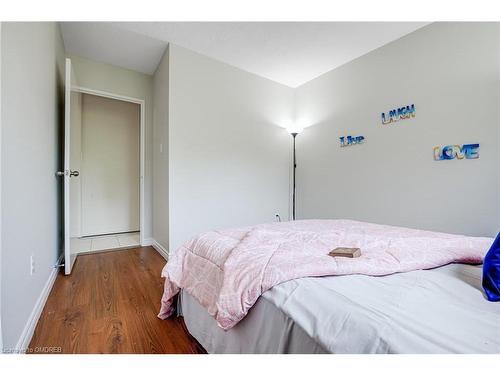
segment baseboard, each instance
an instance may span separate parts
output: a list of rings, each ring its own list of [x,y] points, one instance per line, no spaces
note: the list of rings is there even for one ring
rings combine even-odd
[[[117,248],[113,248],[98,250],[92,250],[79,252],[79,253],[76,255],[81,256],[96,254],[110,252],[120,251],[134,249],[138,247],[138,245],[134,245],[130,246],[125,246]],[[145,245],[141,245],[139,246],[143,246]]]
[[[169,254],[168,250],[164,248],[161,244],[156,241],[157,240],[152,239],[152,244],[150,245],[154,247],[155,249],[164,259],[168,261]]]
[[[155,239],[149,238],[144,238],[142,241],[141,246],[153,246],[154,240]]]
[[[52,270],[41,292],[31,313],[20,337],[16,346],[16,353],[25,353],[30,343],[34,333],[37,324],[42,312],[51,290],[54,284],[59,271],[59,267],[57,266],[52,269]],[[63,253],[58,259],[57,265],[61,264],[63,257]]]

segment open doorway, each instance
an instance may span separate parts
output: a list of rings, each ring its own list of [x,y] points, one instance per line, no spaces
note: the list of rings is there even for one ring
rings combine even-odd
[[[78,254],[140,246],[142,237],[141,233],[142,215],[142,149],[141,145],[143,124],[142,117],[143,103],[137,100],[80,88],[71,88],[71,111],[70,152],[72,176],[70,180],[70,245],[72,256],[76,258]]]

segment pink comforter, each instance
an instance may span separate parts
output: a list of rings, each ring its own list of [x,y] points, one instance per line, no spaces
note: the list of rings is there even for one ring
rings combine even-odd
[[[166,278],[159,317],[164,319],[173,314],[173,299],[182,287],[213,315],[221,328],[228,329],[237,324],[265,291],[280,283],[301,277],[359,274],[377,276],[441,266],[454,262],[469,263],[481,263],[492,242],[491,238],[470,237],[344,220],[305,220],[301,221],[266,224],[249,227],[205,232],[187,242],[172,254],[161,275]],[[359,247],[363,254],[358,258],[333,258],[327,255],[330,250],[339,247]]]

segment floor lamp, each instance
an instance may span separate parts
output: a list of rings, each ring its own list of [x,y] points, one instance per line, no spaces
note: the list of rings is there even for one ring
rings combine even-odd
[[[292,201],[292,220],[295,220],[296,216],[296,165],[297,167],[296,160],[296,136],[300,133],[301,129],[291,129],[289,131],[293,138],[293,180]]]

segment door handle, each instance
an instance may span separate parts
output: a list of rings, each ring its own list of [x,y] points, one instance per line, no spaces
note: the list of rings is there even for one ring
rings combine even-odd
[[[78,177],[79,175],[79,171],[70,171],[69,176],[72,177]],[[57,177],[62,177],[68,174],[64,171],[57,171],[56,174]]]

